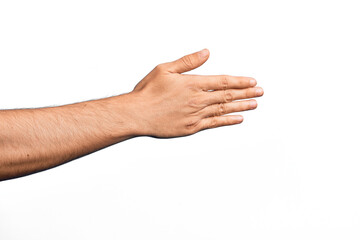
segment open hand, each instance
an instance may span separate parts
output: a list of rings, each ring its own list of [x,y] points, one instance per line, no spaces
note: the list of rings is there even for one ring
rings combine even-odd
[[[139,82],[131,93],[136,97],[136,120],[140,130],[139,135],[150,135],[156,137],[172,137],[190,135],[204,129],[230,125],[241,123],[244,118],[240,115],[224,115],[235,112],[240,112],[256,108],[257,104],[256,100],[250,98],[258,97],[263,95],[263,91],[261,87],[256,87],[256,80],[250,77],[245,77],[222,75],[215,75],[211,76],[182,74],[183,73],[197,68],[206,62],[209,57],[209,51],[205,48],[204,50],[185,56],[175,61],[160,64],[153,69],[143,80]]]

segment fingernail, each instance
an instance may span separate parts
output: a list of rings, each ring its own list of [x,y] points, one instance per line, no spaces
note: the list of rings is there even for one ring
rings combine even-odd
[[[261,96],[263,93],[263,89],[261,88],[257,88],[256,90],[256,94],[257,96]]]
[[[253,86],[257,85],[256,84],[256,80],[255,79],[251,79],[250,81],[250,85]]]
[[[238,122],[239,122],[239,123],[243,121],[243,117],[238,115],[234,115],[236,116],[233,116],[233,119]]]
[[[208,56],[209,52],[209,50],[205,48],[206,49],[204,49],[199,52],[199,56],[202,58],[204,58]]]
[[[252,100],[252,102],[251,100],[249,104],[251,108],[255,108],[257,106],[257,102],[254,100]]]

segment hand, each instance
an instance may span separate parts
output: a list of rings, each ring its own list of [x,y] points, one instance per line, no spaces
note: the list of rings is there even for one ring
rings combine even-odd
[[[180,74],[199,67],[206,62],[209,57],[209,51],[206,49],[183,57],[175,61],[161,64],[155,67],[143,80],[139,82],[131,93],[137,99],[134,105],[137,125],[140,130],[139,135],[150,135],[156,137],[172,137],[190,135],[204,129],[230,125],[241,123],[244,118],[240,115],[225,115],[225,114],[253,109],[257,108],[257,103],[255,99],[239,101],[234,100],[245,99],[262,96],[263,92],[262,88],[256,87],[256,80],[249,77],[240,77],[223,75],[215,76],[207,76]]]

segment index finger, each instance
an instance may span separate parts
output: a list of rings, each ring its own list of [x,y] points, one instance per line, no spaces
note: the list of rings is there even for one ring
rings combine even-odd
[[[236,76],[222,75],[187,75],[189,76],[196,82],[197,86],[204,90],[208,91],[209,90],[216,90],[237,89],[242,89],[256,86],[257,83],[255,79],[251,77]]]

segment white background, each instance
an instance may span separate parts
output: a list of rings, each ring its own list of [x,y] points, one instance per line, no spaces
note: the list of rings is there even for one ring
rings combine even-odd
[[[360,239],[360,198],[359,109],[360,19],[358,1],[279,1],[208,1],[28,1],[2,0],[0,5],[0,109],[51,106],[111,96],[131,91],[136,84],[159,63],[173,60],[206,47],[210,50],[210,59],[201,68],[194,70],[193,74],[223,74],[255,77],[265,91],[257,110],[243,113],[245,120],[239,125],[204,131],[189,137],[171,139],[137,138],[123,142],[48,171],[0,183],[0,240],[41,239],[231,239]]]

